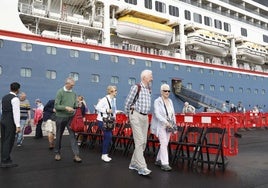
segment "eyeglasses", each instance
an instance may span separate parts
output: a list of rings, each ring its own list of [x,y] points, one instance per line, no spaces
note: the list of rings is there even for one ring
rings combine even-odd
[[[170,93],[170,90],[163,90],[161,91],[166,92]]]

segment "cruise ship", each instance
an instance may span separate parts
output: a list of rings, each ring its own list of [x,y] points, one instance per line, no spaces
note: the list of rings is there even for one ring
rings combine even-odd
[[[0,5],[0,92],[2,96],[8,92],[10,82],[15,81],[21,83],[21,91],[25,91],[33,107],[34,99],[39,98],[45,103],[50,99],[54,98],[58,89],[63,86],[65,78],[72,76],[76,81],[75,92],[84,96],[91,112],[99,98],[105,96],[107,85],[116,85],[118,89],[117,103],[118,109],[124,110],[124,102],[131,86],[140,81],[140,74],[142,70],[149,69],[153,71],[152,100],[160,95],[160,85],[167,82],[172,88],[171,96],[177,112],[181,112],[185,100],[196,107],[197,111],[203,111],[204,106],[216,110],[220,110],[222,103],[231,104],[242,103],[246,110],[251,110],[253,106],[257,106],[268,112],[267,98],[268,86],[268,7],[251,0],[1,0]]]

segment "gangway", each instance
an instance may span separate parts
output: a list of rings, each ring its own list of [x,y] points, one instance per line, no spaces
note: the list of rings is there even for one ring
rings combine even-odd
[[[205,107],[212,108],[216,111],[221,111],[222,104],[226,102],[207,95],[199,92],[197,92],[191,89],[189,89],[182,85],[182,81],[181,79],[173,78],[172,81],[172,86],[174,94],[181,100],[184,102],[188,102],[196,108],[199,109],[202,107]]]

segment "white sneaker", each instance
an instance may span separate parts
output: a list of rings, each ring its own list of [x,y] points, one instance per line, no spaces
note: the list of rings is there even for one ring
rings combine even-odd
[[[110,162],[111,160],[111,158],[107,156],[109,155],[107,154],[103,154],[101,157],[102,160],[106,162]]]

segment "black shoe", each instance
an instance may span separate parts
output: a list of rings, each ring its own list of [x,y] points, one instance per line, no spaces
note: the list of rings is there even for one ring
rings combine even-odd
[[[11,168],[19,166],[17,165],[19,164],[9,163],[1,163],[0,166],[0,168]]]
[[[155,161],[155,165],[158,166],[162,167],[160,166],[162,166],[161,161],[162,160],[157,160],[159,161]]]

